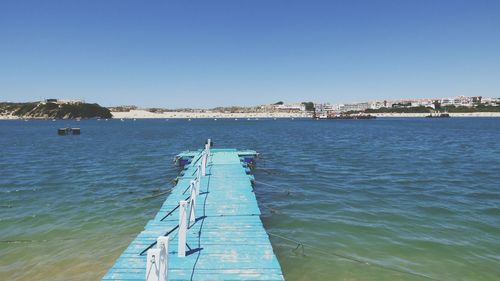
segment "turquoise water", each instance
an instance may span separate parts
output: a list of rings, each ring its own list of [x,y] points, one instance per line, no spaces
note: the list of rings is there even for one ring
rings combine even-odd
[[[200,148],[207,137],[214,139],[215,146],[257,150],[261,155],[254,172],[257,182],[255,189],[266,229],[272,233],[300,241],[306,246],[295,250],[297,244],[275,236],[270,237],[287,280],[430,280],[417,274],[440,280],[498,280],[500,272],[500,119],[473,118],[429,119],[397,119],[317,121],[307,120],[194,120],[80,121],[0,121],[0,280],[98,280],[148,220],[154,216],[166,195],[148,198],[172,186],[171,180],[180,172],[172,163],[173,156],[182,150]],[[70,125],[82,127],[81,136],[57,136],[56,128]],[[359,260],[344,259],[340,255]]]

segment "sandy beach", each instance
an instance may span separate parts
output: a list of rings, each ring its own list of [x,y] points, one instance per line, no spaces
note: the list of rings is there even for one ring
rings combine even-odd
[[[111,112],[114,118],[125,119],[130,119],[137,118],[135,119],[156,118],[172,119],[179,118],[193,118],[191,119],[200,118],[253,118],[300,118],[309,117],[309,114],[299,113],[262,113],[258,112],[254,113],[227,113],[204,111],[206,112],[182,112],[180,111],[176,112],[174,111],[170,112],[156,113],[150,112],[146,110],[132,110],[128,112]]]

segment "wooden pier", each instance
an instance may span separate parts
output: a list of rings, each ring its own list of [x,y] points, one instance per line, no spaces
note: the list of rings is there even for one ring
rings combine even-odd
[[[174,188],[155,217],[147,223],[144,229],[126,249],[102,280],[280,280],[284,279],[279,263],[274,253],[268,236],[260,219],[260,212],[252,186],[253,177],[248,167],[255,159],[258,154],[254,151],[238,151],[234,149],[212,149],[209,140],[204,150],[184,152],[176,156],[175,161],[184,168]]]

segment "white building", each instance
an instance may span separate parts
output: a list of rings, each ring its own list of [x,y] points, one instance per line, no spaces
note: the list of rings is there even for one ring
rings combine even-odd
[[[319,103],[314,105],[317,112],[321,112],[325,111],[326,112],[335,111],[339,111],[340,109],[340,105],[338,104],[323,103]]]
[[[39,103],[43,104],[52,103],[60,105],[63,104],[80,104],[86,102],[83,100],[73,100],[55,99],[46,99],[43,101]]]
[[[343,104],[340,108],[340,110],[345,112],[350,111],[363,111],[369,108],[369,103],[365,102],[366,103],[359,103],[347,104]]]
[[[482,103],[484,103],[491,106],[500,106],[500,98],[482,98]]]
[[[459,107],[463,106],[467,107],[471,107],[474,105],[472,97],[460,96],[453,98],[444,98],[440,100],[441,107],[442,106],[454,106]]]
[[[296,103],[292,104],[278,104],[273,107],[278,110],[289,111],[305,111],[306,109],[304,104],[300,103]]]

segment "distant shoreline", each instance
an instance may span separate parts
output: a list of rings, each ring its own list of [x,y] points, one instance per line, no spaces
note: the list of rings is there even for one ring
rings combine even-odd
[[[210,118],[222,118],[220,119],[229,118],[276,118],[306,118],[311,116],[306,113],[281,113],[283,112],[269,113],[258,112],[250,113],[227,113],[207,111],[205,112],[196,112],[176,111],[172,111],[160,113],[155,113],[145,110],[131,110],[127,112],[111,112],[113,118],[122,119],[153,119],[157,118],[162,119],[183,119]]]
[[[303,113],[270,112],[268,113],[257,112],[251,113],[232,113],[210,112],[211,111],[201,112],[171,111],[160,113],[156,113],[145,110],[131,110],[127,112],[111,112],[113,118],[118,119],[196,119],[209,118],[214,119],[218,118],[223,119],[271,118],[311,118],[311,114]],[[371,115],[381,118],[421,118],[426,117],[430,113],[371,113]],[[471,113],[449,113],[451,117],[500,117],[500,112],[473,112]],[[0,115],[0,120],[17,120],[24,119],[43,120],[47,118],[24,118],[12,115]]]
[[[370,113],[370,115],[371,115],[382,118],[394,117],[398,118],[411,117],[425,117],[429,115],[429,113]],[[452,117],[500,117],[500,112],[471,112],[469,113],[447,113]]]
[[[273,113],[231,113],[209,112],[176,112],[176,111],[160,113],[155,113],[144,110],[132,110],[128,112],[111,112],[113,118],[122,119],[153,119],[158,118],[169,119],[173,119],[177,118],[181,119],[212,118],[222,118],[220,119],[229,118],[312,118],[312,115],[303,113],[283,113],[279,112]],[[430,113],[372,113],[371,115],[382,118],[388,118],[392,117],[394,118],[417,117],[426,117]],[[451,117],[500,117],[500,112],[475,112],[473,113],[449,113]]]

